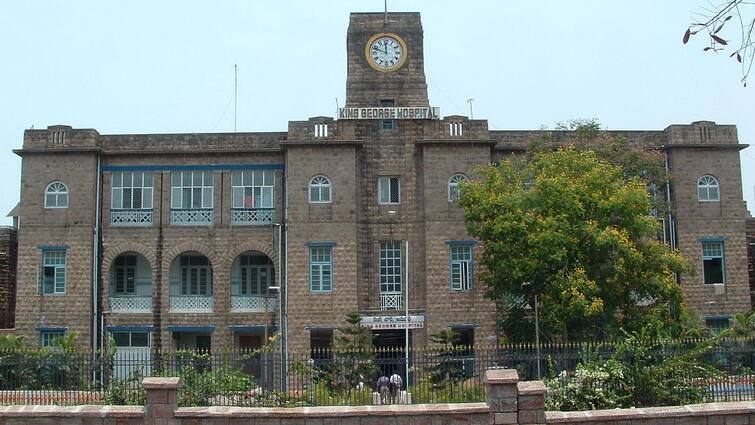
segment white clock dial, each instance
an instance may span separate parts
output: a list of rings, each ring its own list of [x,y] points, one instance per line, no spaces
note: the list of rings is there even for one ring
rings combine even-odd
[[[399,37],[392,34],[379,34],[372,37],[367,45],[366,52],[367,59],[372,67],[380,71],[387,72],[393,71],[401,67],[405,61],[406,57],[406,47],[404,42]]]

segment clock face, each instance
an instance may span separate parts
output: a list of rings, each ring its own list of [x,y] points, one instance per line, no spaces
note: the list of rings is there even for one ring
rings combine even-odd
[[[375,69],[382,72],[391,72],[400,68],[406,60],[407,54],[406,45],[402,39],[396,35],[391,33],[380,33],[371,37],[366,46],[365,51],[366,58],[369,64]]]

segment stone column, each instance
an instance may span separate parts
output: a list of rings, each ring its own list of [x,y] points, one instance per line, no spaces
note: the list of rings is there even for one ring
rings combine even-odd
[[[518,391],[518,423],[521,425],[541,425],[545,424],[544,398],[546,391],[546,387],[542,381],[527,381],[517,383]]]
[[[518,423],[518,390],[517,385],[519,381],[518,374],[515,369],[488,369],[485,374],[486,402],[490,409],[492,423],[496,425],[512,425]]]
[[[150,377],[142,379],[142,384],[147,393],[147,403],[145,407],[145,425],[167,425],[169,420],[174,418],[177,407],[177,393],[180,386],[180,378],[176,377]]]

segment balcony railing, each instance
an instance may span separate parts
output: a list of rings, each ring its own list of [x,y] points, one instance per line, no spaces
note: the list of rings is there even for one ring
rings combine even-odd
[[[231,208],[231,223],[237,225],[248,225],[269,224],[275,222],[275,209],[271,208]]]
[[[170,296],[170,308],[171,312],[175,312],[202,313],[202,312],[211,313],[213,309],[213,296]]]
[[[277,297],[251,296],[245,296],[231,296],[231,310],[237,312],[268,312],[275,311],[277,307]]]
[[[111,223],[114,226],[121,226],[125,227],[130,226],[136,227],[141,226],[151,226],[153,222],[153,209],[119,209],[110,211]]]
[[[177,225],[211,225],[213,221],[213,209],[171,209],[171,223]]]
[[[403,293],[380,293],[380,310],[400,310],[403,306]]]
[[[150,313],[152,310],[152,300],[151,296],[138,296],[119,295],[110,297],[110,310],[114,313]]]

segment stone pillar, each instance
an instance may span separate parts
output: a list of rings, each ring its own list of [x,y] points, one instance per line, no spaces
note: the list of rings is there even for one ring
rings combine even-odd
[[[542,381],[528,381],[517,383],[518,393],[518,424],[523,425],[541,425],[545,424],[544,398],[546,391],[546,387]]]
[[[180,378],[176,377],[150,377],[142,379],[142,384],[147,393],[147,403],[145,407],[145,425],[168,425],[169,420],[174,418],[177,407],[177,393],[180,386]]]
[[[490,409],[492,423],[496,425],[512,425],[518,423],[518,390],[517,385],[519,381],[518,374],[515,369],[488,369],[485,374],[486,402]]]

